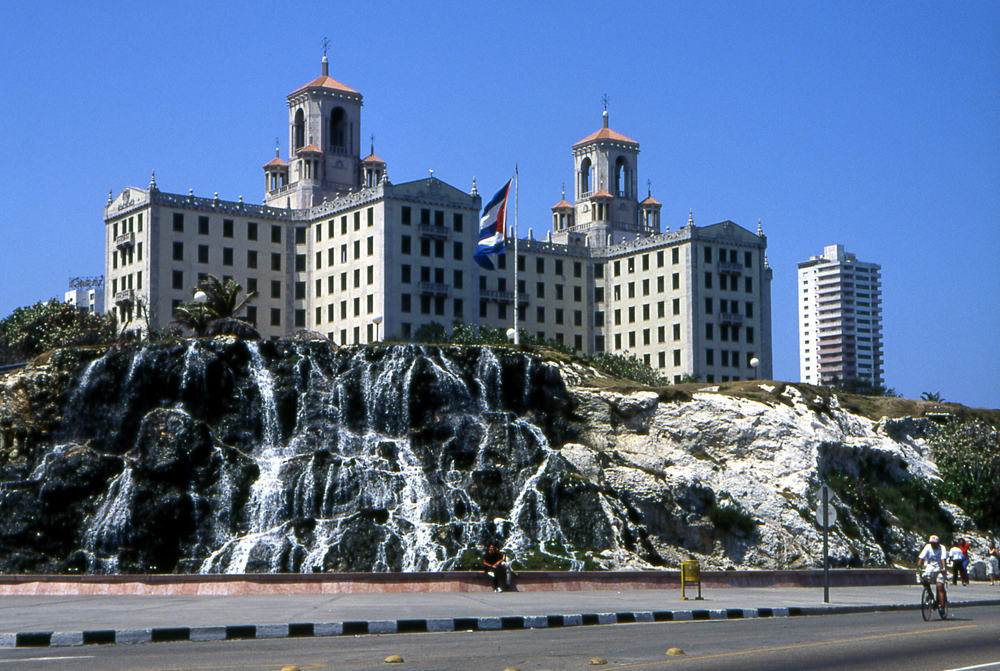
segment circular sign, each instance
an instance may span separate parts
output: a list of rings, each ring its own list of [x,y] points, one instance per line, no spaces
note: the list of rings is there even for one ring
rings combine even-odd
[[[826,506],[826,524],[825,526],[829,528],[835,524],[837,518],[836,509],[831,503]],[[824,509],[821,503],[816,512],[816,519],[818,524],[822,527],[824,526]]]

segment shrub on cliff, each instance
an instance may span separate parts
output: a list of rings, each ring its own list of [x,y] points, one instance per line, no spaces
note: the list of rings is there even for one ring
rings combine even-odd
[[[929,439],[942,480],[937,486],[937,493],[940,498],[963,508],[981,530],[1000,530],[1000,433],[996,429],[976,420],[964,421],[953,420],[935,431]]]
[[[80,309],[74,304],[60,302],[54,299],[46,303],[39,302],[31,306],[18,308],[10,315],[0,322],[0,353],[9,360],[2,363],[10,363],[27,359],[59,346],[106,343],[115,340],[116,326],[114,315],[96,315]]]

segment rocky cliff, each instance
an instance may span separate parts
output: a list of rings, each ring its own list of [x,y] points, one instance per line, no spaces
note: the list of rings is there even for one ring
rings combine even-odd
[[[866,419],[841,409],[835,396],[789,385],[757,385],[755,399],[725,395],[717,389],[646,391],[609,388],[601,374],[575,360],[553,360],[506,348],[395,346],[337,349],[325,342],[250,342],[220,338],[119,348],[58,350],[0,379],[0,570],[7,572],[201,572],[422,571],[474,566],[482,543],[496,538],[526,566],[627,568],[675,566],[693,557],[709,567],[768,568],[820,566],[822,535],[813,515],[820,481],[831,482],[838,519],[829,541],[835,565],[884,566],[911,560],[928,525],[969,525],[959,509],[933,500],[926,483],[938,476],[924,437],[930,419]],[[895,498],[867,496],[874,487],[899,493]]]

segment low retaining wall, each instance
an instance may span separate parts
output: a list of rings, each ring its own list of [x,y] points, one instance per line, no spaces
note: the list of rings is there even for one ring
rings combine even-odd
[[[477,570],[433,573],[255,574],[223,575],[177,575],[173,574],[129,575],[0,575],[0,594],[9,595],[207,595],[274,594],[328,594],[406,592],[483,592],[491,590],[489,578]],[[680,589],[680,571],[609,572],[593,571],[571,572],[521,571],[515,582],[518,591],[580,591],[601,590]],[[702,587],[709,588],[822,587],[824,572],[817,570],[803,571],[701,571]],[[915,583],[914,571],[899,569],[838,569],[830,571],[830,587],[902,585]]]

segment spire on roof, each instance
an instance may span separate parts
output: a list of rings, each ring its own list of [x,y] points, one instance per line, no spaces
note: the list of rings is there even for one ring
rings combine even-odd
[[[565,198],[565,184],[563,181],[562,186],[562,196],[561,198],[564,202]]]
[[[758,225],[757,234],[760,237],[764,236],[763,235],[761,220],[759,217],[758,221]]]
[[[475,196],[479,195],[478,194],[477,186],[476,182],[476,178],[477,177],[473,176],[472,184],[472,188],[470,194],[470,195]]]
[[[370,141],[371,155],[374,156],[374,141],[375,137],[373,133],[370,136]]]
[[[155,170],[151,170],[151,180],[149,186],[149,191],[154,191],[158,190],[158,188],[155,181]]]
[[[647,179],[647,184],[648,190],[647,197],[651,199],[651,179]]]
[[[111,205],[113,201],[113,190],[109,188],[109,197],[107,203],[109,205]]]
[[[693,215],[693,209],[689,209],[689,215],[688,226],[694,226]]]
[[[275,142],[276,158],[280,158],[280,145],[279,138],[275,137]]]
[[[324,37],[322,44],[323,53],[323,57],[321,62],[322,66],[322,76],[328,76],[329,66],[327,55],[327,51],[330,45],[329,38]]]

